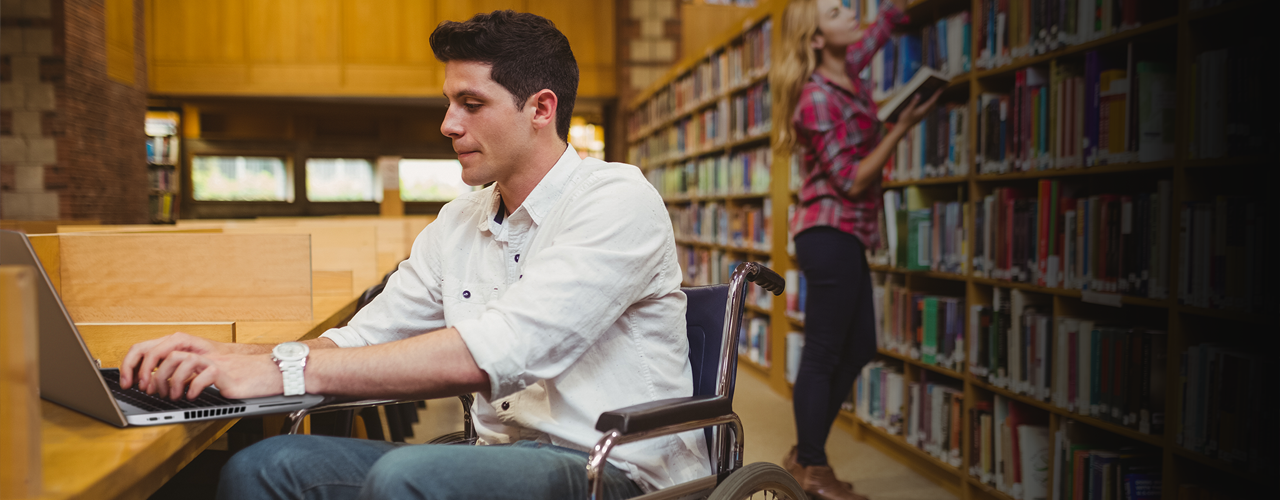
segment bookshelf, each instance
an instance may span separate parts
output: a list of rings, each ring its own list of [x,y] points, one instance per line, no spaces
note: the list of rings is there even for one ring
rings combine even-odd
[[[181,129],[181,110],[166,108],[149,108],[146,113],[147,157],[148,193],[150,219],[152,223],[171,224],[177,220],[180,189]]]
[[[837,424],[965,499],[1027,499],[1036,496],[983,476],[981,444],[983,420],[994,420],[995,406],[1011,408],[1031,426],[1048,430],[1048,498],[1056,498],[1075,472],[1062,469],[1072,452],[1060,435],[1096,447],[1098,464],[1107,464],[1106,452],[1118,452],[1123,470],[1160,477],[1160,487],[1151,498],[1251,498],[1252,493],[1274,488],[1275,451],[1250,448],[1248,441],[1276,444],[1276,431],[1260,423],[1275,420],[1280,393],[1260,381],[1269,377],[1257,354],[1275,352],[1275,291],[1266,289],[1278,279],[1275,265],[1230,267],[1236,259],[1257,259],[1252,253],[1229,253],[1213,246],[1229,224],[1232,234],[1258,234],[1255,240],[1225,244],[1229,248],[1257,249],[1276,242],[1274,223],[1262,222],[1266,183],[1238,182],[1263,176],[1274,164],[1266,148],[1250,142],[1251,135],[1275,134],[1274,123],[1231,137],[1212,137],[1225,120],[1250,122],[1265,111],[1216,116],[1205,104],[1213,70],[1248,78],[1248,69],[1213,60],[1213,53],[1247,61],[1267,30],[1262,20],[1275,18],[1276,4],[1260,0],[1139,2],[1138,24],[1038,47],[1024,36],[1016,57],[986,57],[976,24],[989,0],[924,0],[912,2],[907,34],[967,11],[974,26],[969,48],[971,68],[957,73],[942,100],[966,112],[963,156],[956,169],[900,178],[886,176],[885,191],[912,192],[923,200],[960,203],[958,263],[952,272],[891,266],[886,255],[873,256],[871,268],[881,291],[887,282],[912,294],[961,299],[962,340],[980,339],[979,311],[1000,300],[1009,308],[1013,294],[1030,304],[1049,347],[1035,358],[1051,366],[1060,324],[1105,326],[1119,345],[1142,345],[1157,353],[1141,371],[1118,367],[1114,380],[1127,384],[1160,376],[1164,379],[1163,400],[1163,431],[1123,417],[1116,418],[1062,403],[1073,379],[1046,370],[1038,376],[1048,394],[1034,394],[979,373],[967,358],[949,368],[926,362],[916,353],[882,344],[875,363],[902,378],[905,427],[909,425],[910,384],[934,383],[960,402],[959,467],[909,442],[906,432],[894,433],[855,409],[841,412]],[[1110,157],[1095,152],[1091,166],[1077,137],[1074,157],[1068,142],[1049,140],[1044,148],[1054,156],[1042,165],[994,169],[981,142],[984,96],[1015,93],[1019,78],[1032,71],[1073,77],[1093,57],[1123,61],[1155,60],[1169,67],[1174,146],[1161,158],[1143,159],[1136,141]],[[988,196],[1020,189],[1028,200],[1037,200],[1041,186],[1074,187],[1073,199],[1116,193],[1147,199],[1152,230],[1141,243],[1156,249],[1134,255],[1150,274],[1130,292],[1111,291],[1105,283],[1065,287],[1061,276],[1042,285],[1033,269],[1024,281],[981,271],[975,266],[981,243],[978,216]],[[675,213],[694,204],[718,203],[726,212],[769,202],[769,246],[750,251],[701,237],[679,238],[681,247],[723,253],[724,261],[769,258],[771,267],[783,274],[799,269],[788,249],[787,207],[794,203],[797,184],[791,152],[772,151],[768,188],[745,194],[707,193],[660,173],[702,158],[768,145],[759,129],[741,142],[729,140],[704,148],[675,152],[679,124],[718,107],[717,101],[768,81],[761,73],[687,105],[677,106],[671,92],[703,65],[771,19],[773,47],[781,46],[779,26],[786,1],[762,2],[741,29],[677,65],[634,103],[628,129],[631,162],[643,167]],[[804,320],[788,313],[786,300],[748,308],[748,317],[768,317],[772,363],[768,367],[742,357],[777,392],[787,397],[787,332],[803,332]],[[1230,396],[1204,396],[1199,406],[1183,393],[1187,386],[1215,384],[1216,377],[1259,377]],[[1126,410],[1158,400],[1147,388],[1138,404],[1127,389],[1114,390]],[[1245,367],[1226,375],[1187,356],[1219,356],[1218,366]],[[1183,254],[1207,255],[1222,266],[1210,272]],[[1248,106],[1280,113],[1274,97],[1263,97]],[[1225,225],[1207,233],[1194,231],[1202,222]],[[1203,441],[1196,451],[1184,443],[1198,433]],[[1232,401],[1241,402],[1235,413],[1218,411]],[[1013,2],[1021,7],[1069,2]],[[1057,107],[1046,121],[1069,115]],[[1210,447],[1205,432],[1225,441]],[[1157,274],[1165,293],[1150,289]],[[787,117],[771,116],[774,129]],[[1243,310],[1232,300],[1249,298]],[[1239,415],[1246,408],[1255,413],[1253,419]],[[695,275],[686,284],[712,279]],[[1211,242],[1197,248],[1198,235]],[[1168,211],[1159,219],[1161,199]],[[1118,10],[1130,2],[1114,0]]]

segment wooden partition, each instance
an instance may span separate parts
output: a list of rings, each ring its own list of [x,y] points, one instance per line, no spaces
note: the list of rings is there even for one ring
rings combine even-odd
[[[222,227],[223,234],[306,234],[311,236],[311,259],[315,282],[312,289],[318,293],[351,295],[381,281],[382,276],[378,266],[377,242],[378,228],[370,226],[336,225],[254,225],[247,224]]]
[[[28,234],[45,234],[57,232],[58,227],[64,225],[75,225],[86,226],[99,225],[101,221],[93,219],[44,220],[37,221],[5,219],[0,221],[0,229],[22,232]]]
[[[310,235],[304,234],[70,234],[38,236],[30,239],[74,321],[89,323],[243,321],[309,321],[312,315]]]
[[[118,367],[132,345],[137,343],[166,336],[177,332],[181,332],[217,342],[231,343],[236,341],[235,322],[187,322],[185,323],[77,323],[76,327],[93,357],[99,360],[103,368]]]
[[[146,224],[126,225],[98,225],[76,224],[58,224],[55,229],[46,233],[159,233],[214,233],[221,232],[219,228],[213,227],[181,227],[165,225]]]
[[[0,368],[0,446],[0,499],[35,498],[40,493],[41,475],[39,373],[36,271],[28,266],[0,266]]]

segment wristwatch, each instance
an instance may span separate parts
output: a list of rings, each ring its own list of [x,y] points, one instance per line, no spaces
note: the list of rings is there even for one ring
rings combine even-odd
[[[309,347],[301,342],[288,342],[277,345],[272,351],[272,359],[278,366],[282,373],[285,396],[304,395],[305,391],[304,369],[309,352]]]

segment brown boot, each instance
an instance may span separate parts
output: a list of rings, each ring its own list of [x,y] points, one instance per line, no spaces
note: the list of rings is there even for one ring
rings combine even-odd
[[[799,483],[803,484],[803,472],[805,467],[798,463],[797,459],[798,453],[797,447],[793,446],[782,461],[782,467],[794,477]],[[847,490],[852,493],[853,491],[853,485],[848,482],[841,481],[840,484]]]
[[[803,466],[802,478],[798,478],[803,490],[813,498],[824,500],[869,500],[865,497],[854,493],[851,487],[845,487],[850,483],[845,483],[838,480],[830,466]]]

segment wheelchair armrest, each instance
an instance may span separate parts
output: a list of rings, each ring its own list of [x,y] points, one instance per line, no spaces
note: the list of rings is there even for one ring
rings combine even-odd
[[[727,397],[708,395],[666,399],[649,402],[603,413],[597,421],[596,429],[602,432],[617,430],[623,435],[644,432],[680,423],[716,418],[732,414],[732,401]]]

